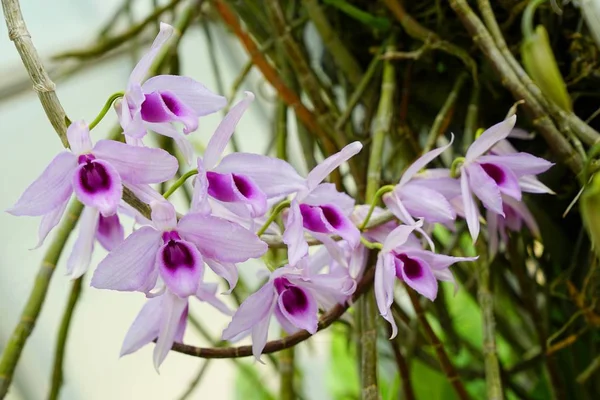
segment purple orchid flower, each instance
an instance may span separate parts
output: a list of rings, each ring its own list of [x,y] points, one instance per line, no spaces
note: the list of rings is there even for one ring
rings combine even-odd
[[[99,223],[99,215],[109,217],[115,214],[121,199],[123,184],[140,184],[159,183],[171,179],[177,170],[178,164],[177,160],[162,149],[156,149],[137,147],[110,140],[100,140],[93,147],[88,127],[82,120],[71,124],[66,132],[71,150],[59,153],[42,173],[25,191],[14,206],[7,211],[13,215],[43,216],[39,230],[39,247],[52,229],[59,223],[72,192],[85,206],[81,217],[79,235],[67,264],[68,273],[74,278],[81,276],[88,268]]]
[[[415,225],[401,225],[389,234],[384,243],[377,260],[374,283],[374,289],[377,303],[380,313],[392,325],[392,332],[391,339],[397,335],[397,328],[390,309],[394,299],[394,289],[395,277],[403,281],[420,294],[433,301],[437,297],[438,285],[437,280],[455,282],[454,278],[448,267],[454,263],[461,261],[473,261],[477,257],[455,257],[437,254],[418,248],[406,245],[412,232],[423,222],[419,220]]]
[[[262,191],[268,199],[279,198],[296,193],[285,219],[285,231],[282,239],[288,246],[288,260],[292,266],[308,253],[308,247],[304,234],[304,230],[315,233],[337,234],[347,241],[353,247],[360,241],[360,232],[349,218],[354,206],[354,199],[343,193],[338,192],[333,184],[321,183],[330,173],[361,150],[363,145],[359,142],[353,142],[345,147],[339,152],[327,158],[313,169],[306,178],[301,177],[293,167],[283,160],[262,155],[246,153],[236,153],[225,156],[218,165],[218,172],[223,174],[241,172],[253,181]]]
[[[283,329],[290,334],[304,329],[312,334],[316,333],[318,326],[318,311],[319,299],[330,293],[334,295],[339,293],[339,287],[332,285],[327,274],[318,274],[306,276],[303,268],[285,266],[274,271],[267,282],[257,291],[248,297],[240,306],[222,335],[223,340],[236,341],[248,335],[252,335],[252,347],[254,356],[258,361],[267,341],[271,316],[274,314]],[[303,258],[303,267],[305,266],[304,262],[309,260]]]
[[[258,257],[267,252],[267,245],[254,234],[238,224],[216,217],[198,214],[189,214],[183,217],[177,222],[175,210],[170,203],[164,201],[152,203],[152,226],[144,226],[136,231],[110,253],[98,266],[90,284],[96,288],[124,291],[140,291],[148,294],[156,286],[159,275],[164,285],[161,290],[166,289],[180,297],[190,296],[197,292],[205,263],[218,275],[227,280],[231,291],[237,282],[237,268],[235,263]]]
[[[252,178],[244,174],[245,168],[240,168],[235,172],[229,166],[225,172],[221,172],[219,163],[221,156],[231,137],[242,115],[254,99],[254,94],[250,92],[245,92],[246,97],[233,107],[224,118],[215,131],[206,148],[203,159],[198,157],[198,174],[195,180],[194,193],[191,208],[193,212],[210,213],[211,208],[208,202],[208,195],[213,200],[218,202],[227,209],[242,218],[250,219],[262,216],[267,212],[267,196],[253,180]]]
[[[502,194],[514,198],[517,202],[521,200],[522,193],[519,181],[520,177],[538,174],[545,171],[552,166],[550,162],[526,153],[519,153],[504,155],[484,155],[496,144],[507,137],[515,125],[517,116],[513,116],[489,128],[476,140],[470,146],[466,154],[465,160],[461,168],[461,189],[466,220],[473,242],[478,238],[480,226],[479,221],[479,211],[472,195],[473,193],[481,201],[485,208],[504,217]]]
[[[114,215],[106,217],[99,215],[98,224],[96,234],[96,238],[101,245],[108,251],[112,251],[117,246],[124,240],[124,229],[119,219],[118,214],[114,214]]]
[[[173,27],[165,23],[161,23],[159,32],[150,49],[140,60],[131,73],[124,97],[117,107],[120,122],[128,143],[139,144],[140,139],[144,137],[148,130],[173,138],[190,163],[193,152],[192,147],[182,134],[174,127],[173,123],[184,124],[183,133],[188,134],[196,130],[198,126],[198,118],[215,112],[223,108],[226,104],[226,99],[213,93],[204,86],[191,78],[171,75],[159,75],[143,81],[153,62],[174,31]]]
[[[154,367],[157,371],[171,349],[174,342],[182,343],[187,321],[188,311],[188,297],[182,298],[168,291],[163,295],[148,299],[131,326],[125,337],[120,354],[122,356],[133,353],[152,341],[156,340],[153,356]],[[196,292],[192,295],[202,301],[209,303],[226,315],[234,314],[223,302],[216,297],[217,284],[211,283],[200,283]]]
[[[423,218],[424,221],[430,223],[441,223],[448,224],[453,222],[456,218],[456,212],[447,199],[440,191],[444,189],[441,185],[449,184],[438,180],[419,179],[415,179],[418,172],[441,154],[452,145],[454,139],[454,135],[452,135],[450,142],[446,145],[430,151],[423,155],[407,168],[399,182],[395,187],[392,193],[384,195],[384,201],[389,210],[393,212],[400,220],[406,224],[414,224],[414,218]]]

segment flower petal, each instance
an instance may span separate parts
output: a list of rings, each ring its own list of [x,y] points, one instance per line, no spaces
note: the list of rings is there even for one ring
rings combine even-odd
[[[129,329],[126,335],[120,351],[120,356],[130,354],[138,350],[145,345],[157,338],[160,330],[161,314],[163,304],[165,297],[161,296],[148,299]]]
[[[198,157],[197,164],[198,173],[194,179],[194,182],[192,200],[190,206],[190,212],[199,213],[203,215],[211,215],[211,207],[208,201],[208,189],[209,183],[207,178],[206,171],[204,168],[202,159]]]
[[[399,182],[399,186],[405,185],[408,181],[412,179],[414,175],[418,173],[418,172],[452,145],[454,138],[454,134],[451,134],[451,138],[450,142],[446,145],[432,150],[424,154],[420,157],[407,168],[403,174]]]
[[[353,212],[355,201],[352,197],[344,193],[337,191],[334,184],[330,183],[321,183],[311,191],[309,193],[306,197],[303,197],[301,202],[304,204],[313,205],[333,204],[341,210],[344,215],[349,215]]]
[[[158,267],[161,278],[165,283],[169,291],[182,298],[191,296],[197,292],[203,273],[204,264],[202,256],[194,244],[188,242],[183,240],[175,240],[171,239],[164,244],[158,251],[156,255],[156,263]]]
[[[145,123],[148,129],[153,131],[164,136],[171,137],[175,142],[181,153],[184,157],[188,165],[192,164],[194,156],[194,150],[191,144],[184,135],[177,130],[169,123]]]
[[[121,291],[146,291],[154,288],[154,282],[149,282],[155,271],[156,256],[161,244],[161,233],[150,227],[146,226],[135,231],[101,261],[94,274],[90,285],[99,289],[109,289]]]
[[[264,254],[268,248],[267,244],[261,241],[255,234],[238,224],[221,218],[210,216],[205,216],[198,214],[188,214],[179,221],[177,229],[181,234],[183,238],[195,244],[198,248],[204,257],[223,262],[242,262],[252,258],[257,258]]]
[[[147,74],[154,60],[163,46],[172,35],[174,31],[173,27],[165,23],[160,22],[160,30],[152,45],[150,50],[142,57],[131,73],[129,79],[129,85],[136,84],[140,84]]]
[[[381,252],[386,253],[390,252],[396,248],[405,244],[409,237],[415,229],[422,226],[422,221],[418,220],[414,225],[401,225],[394,229],[388,236],[383,244]]]
[[[184,125],[183,131],[185,135],[197,130],[198,126],[198,117],[193,110],[184,103],[171,91],[166,90],[164,91],[144,92],[144,99],[140,109],[140,114],[143,121],[153,123],[167,123],[178,122]]]
[[[224,174],[208,171],[206,175],[209,183],[208,194],[215,199],[227,203],[243,204],[250,208],[251,212],[251,217],[256,217],[264,215],[267,210],[267,197],[257,185],[248,177],[242,174]],[[246,216],[249,213],[245,210],[242,216]]]
[[[513,128],[516,122],[516,115],[514,115],[501,122],[494,125],[483,132],[481,136],[472,143],[467,151],[465,158],[467,162],[472,161],[486,152],[499,141],[505,139],[509,134]]]
[[[97,230],[99,213],[97,209],[89,207],[85,207],[82,213],[79,226],[79,235],[75,243],[72,251],[67,262],[67,270],[72,279],[78,278],[86,272],[90,264],[94,245],[95,235]]]
[[[473,257],[458,257],[450,256],[442,254],[438,254],[430,251],[419,249],[407,249],[402,249],[402,253],[412,258],[417,258],[422,261],[426,263],[432,270],[440,270],[447,269],[451,265],[458,262],[471,262],[477,260],[479,256]]]
[[[542,194],[555,194],[555,192],[540,181],[536,176],[529,175],[519,177],[519,185],[522,192]]]
[[[262,320],[270,318],[272,307],[275,301],[275,292],[273,282],[269,281],[257,291],[246,298],[246,299],[240,306],[233,316],[231,321],[222,333],[222,340],[231,340],[243,332],[248,331],[256,324]]]
[[[393,255],[380,253],[377,260],[374,281],[374,291],[377,304],[380,314],[391,324],[392,330],[390,339],[394,338],[397,334],[397,327],[391,312],[391,305],[394,300],[395,271]]]
[[[360,152],[363,146],[360,142],[356,141],[347,145],[339,152],[330,156],[311,170],[306,179],[309,190],[313,189],[326,178],[326,177],[343,163],[348,160],[359,152]]]
[[[304,236],[303,217],[298,202],[294,199],[291,203],[289,211],[286,218],[284,219],[285,223],[285,230],[283,234],[283,241],[288,247],[288,259],[290,265],[295,266],[299,261],[303,257],[309,252],[308,244]]]
[[[182,314],[184,313],[187,307],[188,303],[187,299],[182,299],[168,291],[161,297],[164,297],[161,313],[161,324],[159,334],[153,354],[153,360],[154,366],[157,371],[171,349],[179,329]]]
[[[486,174],[494,180],[500,192],[517,200],[520,200],[522,196],[517,176],[508,168],[500,164],[484,163],[477,163],[482,167]]]
[[[119,174],[122,180],[127,183],[140,184],[160,183],[171,179],[177,171],[179,166],[177,159],[164,150],[145,147],[140,147],[128,145],[120,142],[108,140],[102,140],[97,142],[92,153],[98,158],[109,162]]]
[[[191,78],[187,77],[172,75],[161,75],[148,79],[142,86],[144,92],[162,91],[167,90],[172,92],[184,103],[193,110],[198,117],[208,115],[220,110],[227,105],[227,101],[225,97],[215,94],[200,83]]]
[[[122,181],[116,169],[108,162],[96,159],[93,159],[80,164],[72,178],[72,183],[74,191],[78,199],[86,206],[96,208],[105,216],[113,215],[116,211],[122,196]]]
[[[234,313],[226,304],[216,297],[216,293],[218,288],[218,284],[214,283],[203,283],[201,282],[198,289],[196,293],[196,297],[200,300],[208,303],[226,315],[232,316]]]
[[[175,229],[177,226],[177,218],[175,209],[173,205],[166,200],[162,199],[163,200],[151,202],[151,214],[152,222],[156,229],[160,231],[169,231]]]
[[[399,272],[402,278],[406,283],[408,285],[420,294],[432,301],[437,297],[438,284],[436,279],[427,263],[421,259],[416,257],[409,257],[405,254],[401,254],[396,257],[396,271]]]
[[[500,191],[497,184],[486,172],[479,164],[475,163],[470,165],[466,168],[468,179],[470,189],[481,201],[485,207],[501,215],[504,215],[502,207],[502,199],[500,195]]]
[[[446,198],[437,191],[421,185],[414,185],[412,181],[403,186],[395,188],[397,195],[410,215],[415,218],[423,218],[426,222],[433,223],[439,222],[444,223],[454,221],[456,217],[456,213]]]
[[[235,287],[237,283],[238,279],[238,273],[237,266],[233,263],[224,262],[220,262],[207,258],[204,260],[214,273],[227,281],[229,285],[229,290],[223,294],[230,294]]]
[[[65,201],[64,203],[50,212],[44,215],[41,220],[38,230],[38,242],[36,246],[31,250],[41,247],[43,244],[45,239],[49,233],[60,221],[63,215],[67,205],[69,201]]]
[[[283,160],[256,154],[244,153],[235,153],[225,156],[214,170],[220,173],[241,173],[251,178],[269,198],[287,195],[296,192],[301,189],[305,188],[305,179],[300,176],[292,166]]]
[[[77,154],[88,153],[92,148],[92,144],[89,129],[87,124],[82,120],[78,121],[75,121],[70,124],[67,129],[67,137],[69,144],[72,153]]]
[[[77,159],[72,153],[66,152],[61,152],[55,157],[42,173],[25,191],[14,206],[6,211],[12,215],[19,216],[25,215],[32,216],[38,216],[46,214],[54,210],[68,200],[72,192],[72,180],[73,174],[77,166]]]
[[[312,206],[304,204],[300,204],[300,211],[302,215],[304,228],[313,232],[335,234],[339,235],[353,247],[357,245],[360,240],[360,231],[344,213],[334,204],[325,204],[318,206]]]
[[[282,314],[288,321],[299,329],[303,329],[312,334],[316,333],[318,324],[317,310],[318,310],[316,301],[309,291],[299,286],[292,285],[280,293],[278,300],[278,307]]]
[[[540,230],[538,225],[530,211],[524,202],[515,200],[511,198],[504,198],[504,202],[514,210],[518,217],[522,219],[525,224],[535,238],[540,238],[541,236]]]
[[[111,251],[117,246],[124,241],[124,229],[120,222],[117,214],[107,217],[99,216],[98,227],[96,234],[96,238],[107,251]]]
[[[488,243],[490,259],[491,259],[497,254],[499,247],[498,228],[498,219],[502,217],[490,210],[486,210],[486,218],[488,234]]]
[[[478,160],[479,163],[493,163],[510,169],[518,177],[525,175],[536,175],[544,172],[554,165],[554,164],[542,158],[534,156],[528,153],[520,152],[516,153],[503,155],[491,155],[481,156]]]
[[[218,163],[221,156],[234,132],[237,125],[246,110],[255,97],[253,93],[247,91],[245,94],[245,98],[232,107],[219,124],[206,147],[204,155],[204,165],[207,170],[213,169]],[[242,170],[237,172],[242,172]]]
[[[479,211],[469,188],[469,179],[467,175],[467,171],[463,168],[460,179],[461,181],[461,186],[462,198],[464,209],[465,218],[467,223],[468,228],[472,238],[474,244],[479,234],[480,225],[479,220]]]

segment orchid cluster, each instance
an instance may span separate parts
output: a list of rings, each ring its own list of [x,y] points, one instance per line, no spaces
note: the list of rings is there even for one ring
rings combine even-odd
[[[458,216],[466,220],[473,242],[478,239],[481,219],[477,198],[486,210],[487,238],[494,253],[506,242],[508,231],[519,231],[524,223],[535,235],[538,231],[535,221],[522,200],[522,192],[552,193],[535,177],[552,166],[550,162],[515,150],[506,139],[515,126],[516,117],[510,117],[486,130],[471,145],[464,158],[457,159],[451,169],[424,169],[453,143],[426,153],[407,168],[397,184],[381,190],[383,201],[393,216],[376,226],[366,224],[373,217],[381,217],[386,211],[374,204],[358,206],[350,195],[339,191],[334,184],[324,182],[329,174],[362,150],[362,144],[355,141],[324,160],[304,177],[283,159],[240,152],[222,156],[233,133],[255,96],[250,92],[226,114],[211,137],[203,155],[194,160],[193,149],[185,136],[197,130],[199,118],[224,108],[226,100],[190,78],[163,75],[144,80],[155,57],[173,33],[173,27],[163,23],[156,40],[132,72],[123,98],[115,105],[125,141],[101,140],[93,145],[89,126],[83,121],[73,122],[68,128],[69,150],[58,154],[8,212],[14,215],[41,216],[38,248],[61,219],[72,193],[85,206],[79,228],[79,234],[67,263],[68,274],[75,280],[88,271],[96,240],[109,252],[94,271],[91,283],[94,288],[143,293],[149,299],[133,323],[122,346],[121,355],[128,354],[155,340],[154,363],[158,369],[174,343],[183,341],[190,296],[210,304],[233,318],[222,334],[224,340],[235,341],[250,335],[254,356],[259,359],[267,341],[272,315],[288,334],[304,329],[313,335],[319,328],[319,313],[338,304],[348,304],[367,268],[368,252],[378,250],[374,287],[379,312],[392,325],[392,338],[398,332],[390,311],[397,279],[432,301],[437,297],[438,281],[455,282],[449,267],[456,262],[473,261],[477,257],[456,257],[436,253],[431,236],[435,223],[453,230]],[[217,284],[205,281],[206,267],[228,283],[228,295],[238,283],[238,263],[262,257],[269,249],[264,236],[280,238],[287,248],[287,259],[280,268],[272,268],[266,282],[233,312],[217,295]],[[193,198],[188,213],[180,216],[166,197],[151,186],[171,180],[179,168],[178,160],[162,149],[146,147],[144,139],[150,131],[173,138],[189,164],[195,161]],[[150,220],[121,199],[125,188],[152,207]],[[126,237],[118,216],[125,214],[135,217],[138,228]],[[316,240],[320,245],[313,251],[308,243]]]

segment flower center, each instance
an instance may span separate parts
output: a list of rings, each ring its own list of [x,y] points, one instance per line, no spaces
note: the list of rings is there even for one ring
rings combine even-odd
[[[404,254],[398,254],[394,256],[403,263],[403,267],[404,275],[408,278],[412,280],[422,277],[423,273],[421,266],[417,261],[411,258]],[[396,274],[398,278],[402,277],[401,271],[399,271],[399,267],[396,263]]]
[[[323,218],[334,229],[340,229],[343,224],[344,218],[336,208],[332,205],[311,206],[306,204],[300,204],[300,210],[303,217],[303,226],[307,229],[315,232],[326,233],[330,233],[330,228],[324,223]]]
[[[85,155],[80,155],[78,159],[79,164],[83,164],[80,170],[79,176],[81,184],[84,190],[89,193],[94,193],[109,190],[111,185],[111,179],[104,166],[100,163],[94,162],[95,158],[92,154],[87,154]]]
[[[274,281],[275,288],[282,298],[283,305],[288,312],[292,315],[296,313],[303,312],[308,308],[308,299],[306,293],[301,289],[291,283],[285,278],[276,278]]]
[[[487,174],[489,176],[499,185],[503,183],[504,182],[506,178],[503,170],[497,166],[493,164],[486,163],[482,163],[481,166]]]
[[[166,245],[162,254],[163,261],[166,267],[171,270],[175,270],[181,267],[186,268],[193,268],[194,264],[194,259],[187,245],[181,241],[179,234],[175,231],[169,231],[163,233],[162,237],[163,241]]]

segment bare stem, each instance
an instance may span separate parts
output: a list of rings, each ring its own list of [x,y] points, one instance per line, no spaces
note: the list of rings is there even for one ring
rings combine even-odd
[[[50,282],[65,245],[80,216],[83,206],[79,201],[73,201],[67,211],[52,243],[46,252],[39,270],[31,293],[23,311],[19,322],[15,328],[2,354],[0,361],[0,399],[5,397],[12,380],[13,374],[25,344],[32,332],[43,305]]]
[[[62,386],[64,373],[63,372],[63,367],[66,345],[68,337],[69,329],[72,319],[75,307],[81,295],[83,278],[81,277],[73,281],[67,304],[61,322],[56,343],[54,364],[52,373],[51,386],[48,398],[50,400],[55,400],[59,398],[60,390]]]

